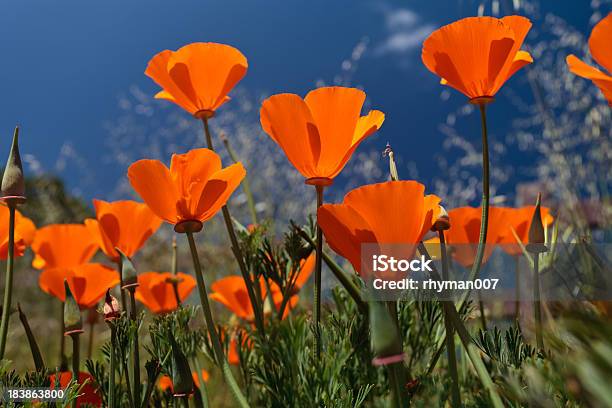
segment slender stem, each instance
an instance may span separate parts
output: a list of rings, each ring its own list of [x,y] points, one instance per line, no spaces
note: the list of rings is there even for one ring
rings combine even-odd
[[[461,407],[461,399],[459,385],[459,380],[457,370],[457,363],[455,351],[455,347],[454,332],[450,316],[451,311],[450,309],[455,307],[453,301],[446,301],[442,303],[444,314],[444,320],[446,335],[446,344],[448,363],[449,373],[451,377],[451,387],[452,407]],[[443,279],[448,281],[449,275],[448,258],[446,248],[444,232],[441,230],[439,233],[440,244],[441,248],[442,266]]]
[[[227,205],[223,205],[222,210],[223,216],[230,240],[233,253],[238,263],[241,273],[246,285],[249,298],[254,311],[255,323],[257,329],[260,333],[265,334],[263,314],[263,308],[258,304],[250,274],[246,267],[240,246],[238,242],[232,219]],[[208,123],[208,119],[203,119],[204,131],[207,145],[210,150],[214,151],[211,134]]]
[[[127,364],[127,359],[122,359],[123,372],[125,373],[126,387],[127,390],[126,393],[128,397],[129,402],[129,406],[133,407],[137,407],[136,406],[134,402],[131,384],[130,379],[129,372]]]
[[[316,233],[317,237],[316,244],[316,252],[315,275],[313,314],[315,326],[315,353],[317,360],[320,358],[321,350],[320,326],[321,312],[321,276],[322,264],[323,242],[323,232],[317,221]],[[324,187],[320,185],[316,185],[317,203],[317,212],[323,203],[323,191]]]
[[[540,295],[539,267],[539,254],[535,253],[533,258],[534,274],[534,280],[533,291],[534,299],[533,303],[534,311],[535,325],[536,343],[539,350],[543,350],[544,346],[542,334],[541,302]]]
[[[482,384],[488,390],[492,405],[496,408],[503,408],[504,406],[495,385],[492,380],[480,355],[478,350],[464,324],[455,308],[448,308],[450,320],[455,328],[472,364],[473,365]],[[434,280],[442,280],[434,264],[432,262],[431,266],[432,270],[430,273]],[[421,242],[419,245],[419,252],[424,255],[429,261],[431,258],[425,246]],[[441,296],[447,295],[442,292]]]
[[[87,355],[87,359],[91,359],[93,351],[93,347],[95,334],[95,321],[91,321],[89,322],[90,330],[88,342]]]
[[[364,315],[368,315],[368,307],[367,303],[363,301],[360,290],[352,281],[350,278],[334,260],[324,251],[322,255],[323,260],[341,284],[353,299],[357,305],[359,309]],[[293,226],[304,240],[314,249],[316,248],[316,243],[302,228],[294,224]]]
[[[190,397],[183,397],[179,398],[181,399],[182,406],[185,408],[189,408],[189,404],[188,399]]]
[[[108,390],[108,404],[109,408],[115,408],[115,370],[116,358],[115,354],[116,340],[116,331],[113,323],[110,324],[111,334],[111,339],[110,362],[110,366]]]
[[[519,328],[520,316],[520,258],[517,256],[515,256],[515,313],[515,320]]]
[[[80,350],[80,343],[79,339],[80,335],[78,334],[72,334],[71,336],[73,343],[72,367],[72,379],[79,385]],[[73,408],[77,408],[77,397],[73,401]]]
[[[136,332],[133,341],[133,389],[134,403],[138,406],[140,403],[140,389],[141,385],[140,378],[140,369],[139,348],[138,331],[138,327],[136,327]],[[130,318],[134,324],[137,324],[137,312],[135,298],[135,288],[131,287],[129,290],[130,300]]]
[[[3,304],[2,315],[0,326],[0,360],[4,358],[8,329],[12,297],[14,259],[14,245],[15,223],[15,214],[16,210],[14,204],[8,202],[9,214],[9,228],[8,249],[8,253],[6,275]]]
[[[119,274],[120,280],[120,288],[123,288],[124,284],[123,279],[122,267],[122,263],[120,259],[117,262],[117,270]],[[127,301],[126,297],[125,292],[124,290],[120,289],[121,302],[121,306],[123,310],[127,310]]]
[[[209,406],[209,402],[207,388],[204,379],[202,375],[202,370],[201,365],[197,356],[195,356],[194,359],[194,364],[196,368],[198,377],[200,384],[199,390],[201,394],[202,398],[202,404],[204,408],[208,408]]]
[[[478,277],[484,255],[485,248],[488,229],[488,221],[490,197],[489,157],[488,134],[486,116],[486,105],[482,102],[479,106],[481,115],[482,139],[482,191],[483,191],[481,207],[482,208],[479,239],[475,261],[472,267],[470,275],[470,280],[474,280]],[[463,304],[469,293],[467,290],[461,303]]]
[[[485,312],[484,303],[482,299],[482,294],[480,290],[477,292],[478,296],[478,302],[480,315],[480,319],[482,328],[482,330],[486,331],[487,329],[487,322]]]
[[[177,303],[177,307],[182,307],[182,303],[178,289],[178,283],[176,279],[177,278],[178,264],[177,248],[176,235],[174,235],[172,239],[172,259],[171,270],[173,278],[175,278],[172,283],[173,292]]]
[[[402,382],[400,380],[399,365],[402,363],[395,363],[388,366],[388,370],[389,379],[391,386],[391,398],[393,402],[393,406],[398,408],[402,408],[404,406],[402,400],[403,400],[402,396],[403,392]]]
[[[225,380],[238,404],[241,408],[250,407],[236,381],[233,375],[225,357],[219,336],[212,314],[204,281],[200,262],[192,232],[186,232],[192,257],[200,299],[208,331],[212,342],[216,360],[221,367]]]
[[[61,371],[64,367],[64,362],[66,361],[65,352],[65,338],[64,334],[65,330],[64,321],[64,306],[63,302],[59,302],[60,310],[59,322],[60,328],[60,342],[59,359],[58,366]]]
[[[251,218],[253,225],[257,225],[258,222],[256,210],[255,203],[251,189],[248,175],[246,175],[242,181],[242,185],[247,201]],[[228,138],[221,135],[224,145],[233,162],[237,163],[239,160],[236,154],[231,146]]]

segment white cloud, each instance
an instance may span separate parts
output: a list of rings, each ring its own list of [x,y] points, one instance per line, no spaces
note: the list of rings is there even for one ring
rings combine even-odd
[[[385,7],[381,9],[385,20],[386,36],[375,48],[375,55],[380,56],[390,54],[404,54],[420,47],[423,41],[435,28],[433,25],[423,22],[420,16],[412,10],[405,8],[397,8]]]

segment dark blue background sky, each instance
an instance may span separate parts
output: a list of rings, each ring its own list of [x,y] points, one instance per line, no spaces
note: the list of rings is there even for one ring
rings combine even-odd
[[[240,49],[249,59],[249,73],[241,84],[254,93],[293,92],[303,94],[320,78],[331,81],[358,41],[365,36],[369,37],[369,47],[353,79],[355,83],[363,85],[373,106],[386,112],[387,120],[381,133],[373,143],[383,146],[385,141],[390,140],[399,156],[415,161],[420,172],[434,171],[430,159],[442,139],[436,127],[449,111],[465,103],[463,96],[452,91],[449,103],[441,103],[439,81],[420,64],[420,46],[423,36],[434,28],[458,18],[476,14],[478,1],[388,1],[322,0],[296,1],[279,0],[257,1],[248,0],[200,1],[174,0],[109,0],[101,2],[77,0],[5,0],[0,3],[0,141],[0,157],[5,157],[14,124],[22,125],[22,151],[35,157],[46,170],[52,169],[65,142],[70,142],[89,167],[99,169],[94,185],[79,186],[79,172],[62,173],[71,189],[83,188],[84,196],[103,195],[123,170],[109,167],[102,159],[106,141],[104,125],[119,113],[118,97],[134,85],[153,95],[158,87],[142,73],[152,55],[166,48],[175,49],[189,42],[208,41],[228,43]],[[586,1],[544,2],[546,6],[586,33],[589,29],[590,9]],[[465,118],[467,128],[479,132],[477,116]],[[498,126],[503,129],[503,114],[492,112],[499,117]]]

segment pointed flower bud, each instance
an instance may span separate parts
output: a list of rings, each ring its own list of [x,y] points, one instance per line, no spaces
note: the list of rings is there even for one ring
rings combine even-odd
[[[18,144],[19,129],[17,126],[14,132],[12,145],[4,172],[1,184],[2,199],[8,203],[19,204],[25,202],[25,182],[20,154]]]
[[[117,299],[110,294],[110,289],[107,289],[105,300],[103,307],[103,313],[105,321],[109,322],[114,320],[120,316],[120,307]]]
[[[64,280],[65,293],[66,293],[64,304],[64,336],[79,334],[83,332],[82,327],[81,311],[72,293],[68,284],[67,280]]]
[[[440,212],[437,218],[433,224],[431,228],[431,231],[439,232],[440,231],[444,231],[449,229],[451,225],[450,222],[450,218],[447,211],[446,211],[444,207],[440,205],[439,208],[440,208]]]
[[[184,397],[193,393],[194,389],[194,384],[191,370],[187,359],[180,348],[175,339],[171,334],[170,341],[172,357],[172,380],[174,396],[177,397]]]
[[[371,345],[373,353],[376,357],[372,360],[374,365],[387,365],[397,363],[403,361],[404,356],[397,326],[393,320],[387,307],[384,302],[371,302],[369,310],[371,329]]]
[[[542,253],[547,251],[547,248],[545,244],[545,238],[544,227],[541,214],[541,194],[538,194],[537,198],[536,205],[529,229],[528,238],[528,243],[526,247],[527,250],[532,253]]]
[[[132,262],[129,257],[124,254],[119,248],[115,248],[120,255],[121,266],[122,288],[120,289],[125,289],[134,290],[138,285],[139,287],[138,281],[137,272]]]

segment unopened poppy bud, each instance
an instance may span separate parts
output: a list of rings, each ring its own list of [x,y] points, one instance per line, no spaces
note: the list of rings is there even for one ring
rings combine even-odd
[[[66,280],[64,280],[65,293],[64,310],[64,336],[79,334],[83,332],[82,327],[82,321],[80,308],[75,299]]]
[[[105,321],[112,321],[120,316],[120,308],[117,299],[110,294],[110,289],[107,289],[105,300],[103,307],[103,313]]]
[[[14,132],[12,145],[4,172],[1,184],[2,199],[8,203],[19,204],[25,202],[25,182],[18,143],[19,129],[17,126]]]
[[[135,290],[135,288],[139,285],[138,282],[137,272],[132,262],[129,257],[124,254],[119,248],[115,248],[118,253],[120,254],[121,268],[122,285],[121,289]]]
[[[397,363],[403,361],[404,356],[397,326],[391,316],[386,304],[382,302],[371,302],[369,311],[371,330],[371,345],[373,353],[376,357],[372,360],[374,365],[385,365]]]
[[[528,243],[526,247],[527,250],[532,253],[542,253],[547,251],[547,247],[545,245],[545,239],[544,226],[542,221],[541,210],[541,194],[538,194],[536,205],[529,229],[528,238]]]
[[[436,232],[448,230],[451,227],[450,220],[448,213],[443,206],[440,205],[439,208],[440,208],[440,212],[437,218],[434,222],[431,228],[431,230]]]
[[[194,384],[192,374],[187,359],[180,348],[173,336],[170,336],[170,341],[172,357],[172,373],[173,395],[176,397],[185,397],[193,393],[194,389]]]

